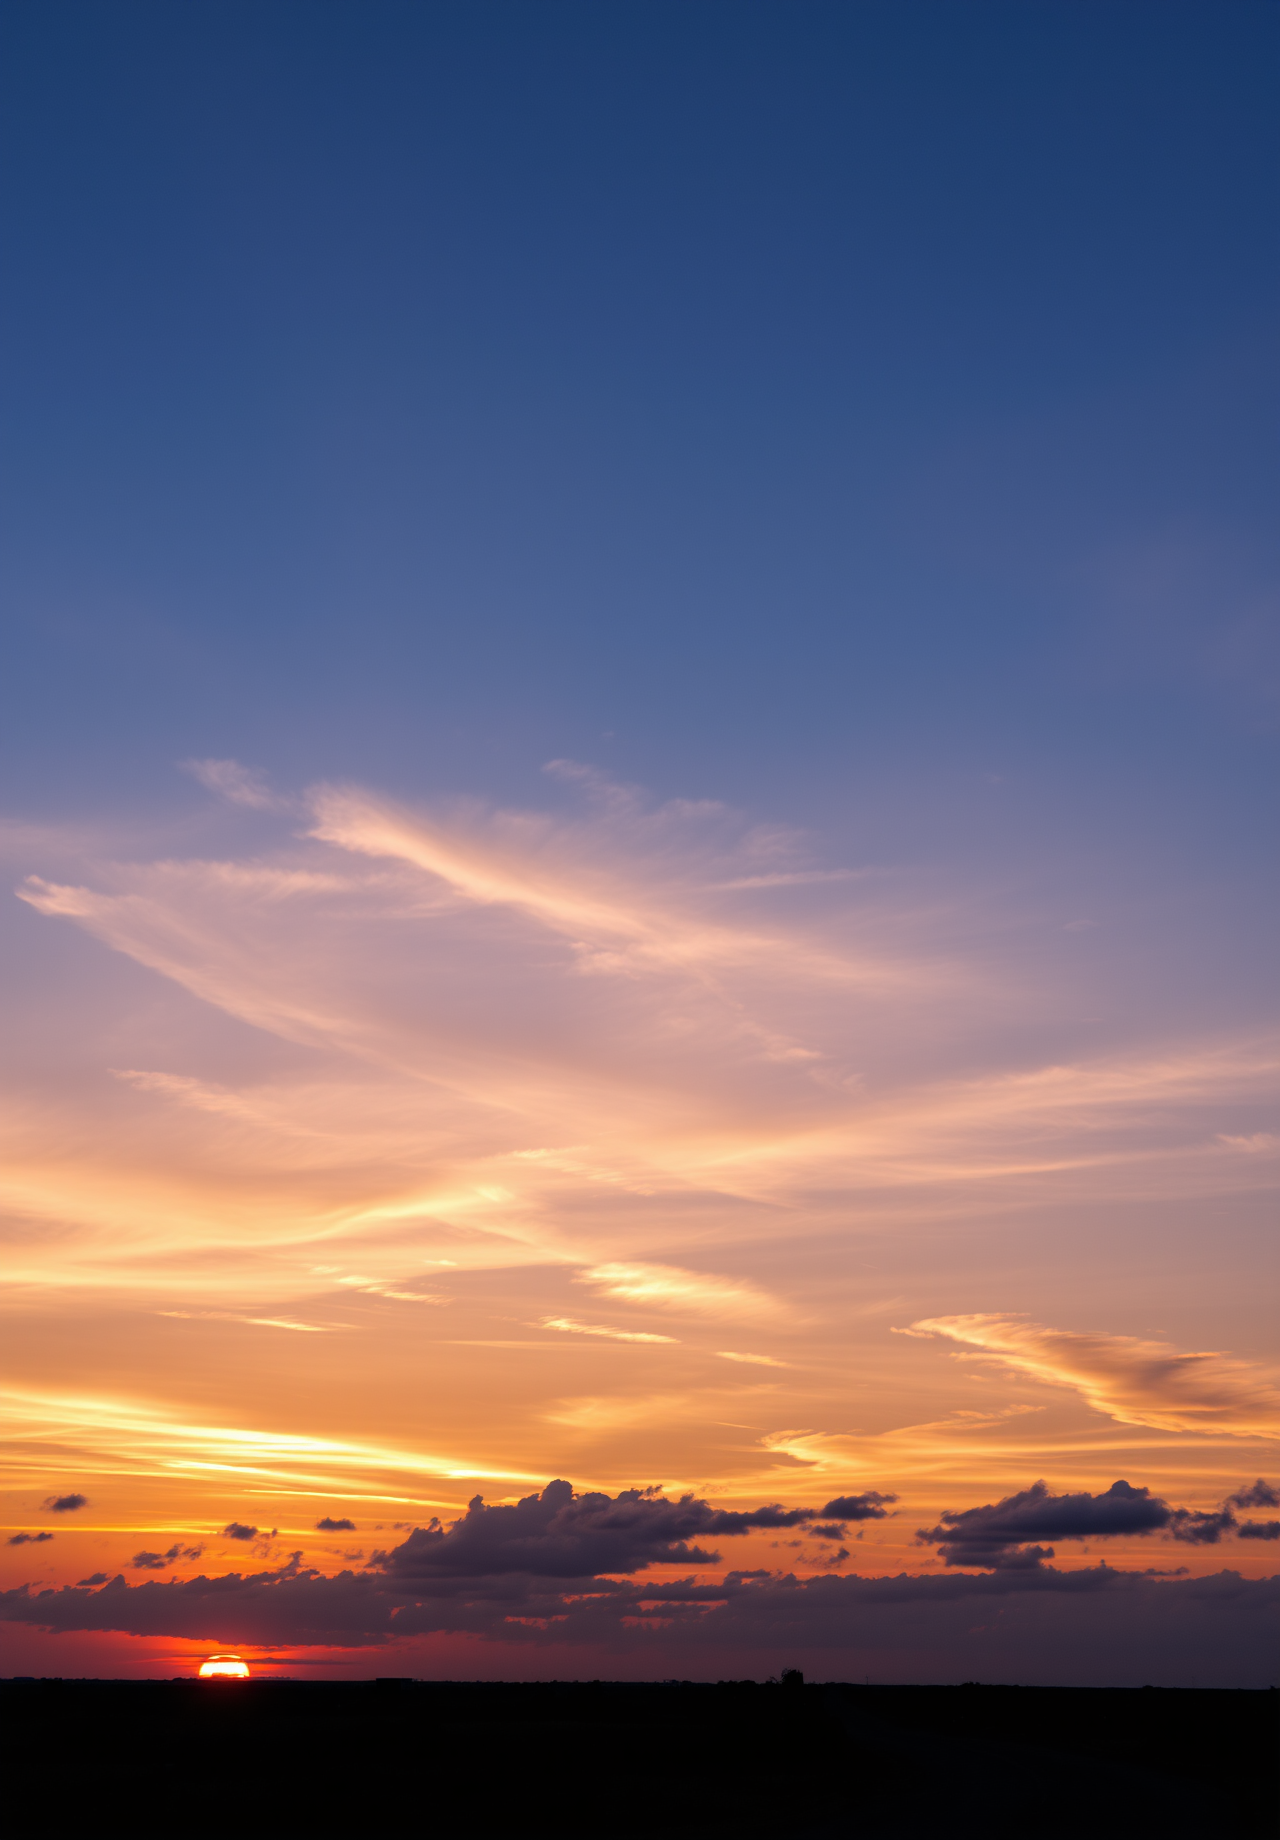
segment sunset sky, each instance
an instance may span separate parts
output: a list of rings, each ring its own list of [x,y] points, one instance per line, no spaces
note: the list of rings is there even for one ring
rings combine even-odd
[[[1273,1679],[1280,1564],[1275,915],[1277,11],[1262,0],[1086,4],[306,0],[54,0],[5,22],[5,666],[0,687],[3,1195],[0,1674],[178,1675],[231,1648],[265,1672],[491,1677],[811,1676],[1261,1686]]]

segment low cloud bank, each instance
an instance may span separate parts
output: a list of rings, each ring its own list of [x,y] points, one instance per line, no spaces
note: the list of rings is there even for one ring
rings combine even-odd
[[[921,1537],[938,1543],[949,1563],[986,1569],[876,1578],[727,1571],[720,1579],[636,1577],[654,1564],[714,1564],[693,1539],[736,1535],[758,1527],[808,1525],[835,1512],[851,1520],[885,1512],[883,1495],[838,1498],[823,1509],[718,1510],[691,1496],[673,1502],[651,1490],[575,1495],[569,1483],[558,1482],[516,1504],[488,1507],[478,1498],[453,1526],[421,1529],[362,1569],[329,1576],[303,1565],[301,1554],[263,1571],[129,1584],[122,1576],[40,1591],[26,1586],[0,1594],[0,1618],[58,1632],[91,1630],[206,1640],[216,1644],[359,1647],[458,1633],[500,1642],[604,1650],[618,1656],[680,1654],[685,1667],[712,1666],[714,1655],[789,1653],[848,1654],[920,1654],[919,1677],[928,1678],[942,1650],[1017,1657],[1039,1629],[1036,1668],[1065,1677],[1108,1679],[1108,1654],[1122,1670],[1152,1656],[1176,1673],[1180,1656],[1217,1654],[1222,1684],[1260,1682],[1271,1662],[1264,1626],[1280,1611],[1280,1578],[1250,1581],[1229,1570],[1198,1579],[1092,1565],[1072,1572],[1054,1569],[1032,1536],[1100,1538],[1179,1529],[1195,1523],[1145,1490],[1121,1482],[1099,1495],[1052,1496],[1042,1483],[998,1504],[950,1514]],[[1058,1662],[1042,1645],[1058,1643]]]
[[[213,1646],[374,1647],[443,1634],[478,1636],[497,1643],[582,1651],[593,1674],[607,1655],[620,1669],[660,1660],[663,1673],[772,1672],[779,1654],[837,1675],[918,1678],[976,1677],[1109,1684],[1143,1684],[1143,1680],[1265,1686],[1276,1671],[1269,1627],[1280,1612],[1280,1578],[1249,1581],[1228,1570],[1203,1578],[1168,1579],[1097,1566],[1066,1574],[1045,1566],[1029,1572],[810,1578],[730,1572],[716,1583],[595,1581],[590,1591],[567,1591],[527,1577],[443,1582],[410,1590],[384,1573],[346,1571],[330,1577],[302,1568],[296,1555],[287,1565],[254,1574],[130,1585],[120,1576],[101,1587],[0,1593],[0,1617],[56,1631],[91,1630],[206,1640]]]

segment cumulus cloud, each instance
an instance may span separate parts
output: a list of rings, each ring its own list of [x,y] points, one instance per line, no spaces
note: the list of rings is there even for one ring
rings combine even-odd
[[[1240,1538],[1255,1540],[1272,1541],[1280,1539],[1280,1519],[1266,1522],[1258,1522],[1248,1521],[1241,1523],[1238,1530]]]
[[[838,1497],[830,1501],[820,1511],[822,1518],[844,1522],[854,1522],[885,1519],[888,1505],[897,1501],[897,1495],[868,1491],[860,1494]]]
[[[132,1567],[139,1570],[163,1570],[180,1560],[194,1562],[203,1556],[204,1549],[202,1545],[185,1547],[178,1541],[163,1553],[157,1553],[144,1550],[135,1554],[130,1562]]]
[[[1243,1487],[1227,1497],[1227,1505],[1243,1509],[1271,1507],[1280,1507],[1280,1489],[1275,1488],[1262,1478],[1258,1478],[1253,1484]]]
[[[326,1516],[315,1524],[317,1530],[326,1532],[349,1531],[356,1532],[356,1524],[348,1518],[334,1518]]]
[[[750,1511],[719,1510],[689,1495],[672,1502],[655,1489],[630,1489],[613,1498],[601,1493],[575,1494],[571,1484],[560,1479],[513,1505],[486,1505],[478,1495],[470,1504],[466,1515],[448,1528],[417,1529],[384,1559],[385,1570],[396,1579],[420,1581],[522,1574],[541,1578],[582,1579],[604,1574],[630,1574],[656,1564],[714,1565],[719,1555],[689,1542],[743,1534],[755,1529],[797,1526],[817,1518],[814,1510],[784,1508],[775,1503]]]
[[[37,1533],[20,1532],[8,1538],[6,1544],[10,1546],[20,1546],[31,1543],[43,1543],[51,1540],[55,1537],[51,1532],[42,1531]]]
[[[1235,1517],[1228,1506],[1216,1511],[1196,1511],[1180,1508],[1171,1511],[1169,1525],[1173,1539],[1191,1545],[1203,1545],[1218,1544],[1223,1534],[1235,1530],[1237,1525]]]
[[[1178,1432],[1195,1431],[1243,1436],[1272,1435],[1280,1432],[1280,1385],[1263,1370],[1219,1352],[1180,1353],[1168,1345],[1132,1337],[1051,1328],[1012,1314],[970,1314],[919,1320],[905,1334],[943,1337],[961,1344],[970,1355],[999,1362],[1002,1366],[1040,1381],[1077,1390],[1093,1408],[1121,1422]]]
[[[259,1527],[233,1521],[222,1528],[223,1536],[238,1541],[247,1542],[257,1538],[259,1534]]]
[[[97,1572],[77,1582],[78,1588],[95,1587],[105,1583],[107,1579],[107,1574],[103,1572]]]
[[[75,1511],[87,1505],[88,1498],[80,1493],[69,1493],[65,1495],[47,1498],[42,1505],[45,1509],[59,1513]]]
[[[1118,1479],[1109,1489],[1094,1496],[1086,1492],[1053,1495],[1042,1480],[1000,1502],[957,1512],[945,1512],[936,1527],[918,1530],[917,1539],[937,1546],[947,1565],[997,1569],[1036,1569],[1055,1556],[1053,1548],[1029,1543],[1039,1540],[1069,1539],[1090,1540],[1139,1536],[1166,1530],[1175,1540],[1194,1545],[1217,1544],[1224,1533],[1237,1525],[1229,1506],[1213,1512],[1173,1507],[1146,1489]]]

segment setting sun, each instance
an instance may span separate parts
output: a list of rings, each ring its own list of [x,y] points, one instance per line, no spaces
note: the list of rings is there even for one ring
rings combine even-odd
[[[249,1678],[249,1668],[237,1655],[215,1655],[204,1662],[199,1668],[199,1679],[237,1679],[244,1680]]]

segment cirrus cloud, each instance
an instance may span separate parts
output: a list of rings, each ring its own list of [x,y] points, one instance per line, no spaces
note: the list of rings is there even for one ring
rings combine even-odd
[[[1218,1351],[1183,1353],[1165,1344],[1128,1336],[1050,1328],[1014,1314],[972,1314],[921,1319],[900,1333],[943,1338],[961,1344],[967,1357],[993,1360],[1022,1375],[1079,1392],[1093,1408],[1120,1422],[1178,1432],[1204,1432],[1242,1436],[1280,1436],[1280,1384],[1265,1371]]]

